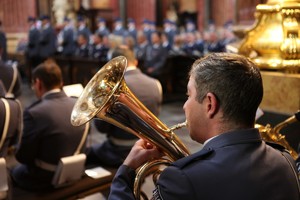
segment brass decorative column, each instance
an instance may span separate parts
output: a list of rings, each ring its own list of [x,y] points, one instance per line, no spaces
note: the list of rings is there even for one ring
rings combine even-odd
[[[261,4],[257,5],[255,15],[256,21],[252,28],[248,30],[238,50],[238,53],[250,57],[261,69],[278,70],[296,73],[300,72],[300,19],[300,0],[268,0],[266,4]]]

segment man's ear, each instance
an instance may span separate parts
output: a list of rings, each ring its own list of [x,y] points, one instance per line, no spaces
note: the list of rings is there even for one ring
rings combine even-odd
[[[36,78],[35,83],[36,81],[36,86],[40,92],[40,90],[41,90],[43,85],[41,84],[43,84],[41,80],[38,78]]]
[[[138,67],[138,60],[136,58],[134,63],[136,67],[137,65]]]
[[[214,94],[209,92],[209,93],[206,94],[207,100],[207,112],[209,117],[212,118],[216,115],[219,109],[219,103],[215,95]]]

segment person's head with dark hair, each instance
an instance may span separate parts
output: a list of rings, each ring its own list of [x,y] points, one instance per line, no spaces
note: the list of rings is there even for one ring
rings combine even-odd
[[[27,21],[30,22],[35,22],[36,20],[36,18],[32,16],[28,16]]]
[[[34,25],[35,25],[37,20],[36,19],[36,18],[32,16],[28,16],[27,20],[28,24],[30,27],[30,28]]]
[[[84,16],[80,15],[78,16],[77,17],[77,25],[80,26],[85,26],[86,24],[86,20]]]
[[[159,31],[154,31],[151,35],[151,40],[152,44],[161,44],[161,37],[162,33]]]
[[[93,37],[94,39],[94,44],[97,44],[95,45],[100,44],[104,41],[103,40],[104,36],[100,33],[95,33]]]
[[[250,128],[254,128],[255,119],[255,115],[263,96],[263,87],[261,75],[259,70],[254,63],[245,57],[236,54],[224,53],[214,53],[195,61],[190,71],[190,78],[188,86],[188,94],[189,98],[185,104],[184,108],[189,126],[191,137],[201,143],[215,134],[237,129]],[[195,117],[197,111],[196,106],[204,109],[210,110],[210,114],[199,110],[199,117]],[[190,105],[194,103],[194,107]]]
[[[32,80],[33,88],[35,91],[37,97],[40,98],[46,93],[51,90],[56,89],[61,89],[63,85],[62,74],[60,67],[53,61],[52,60],[48,60],[36,67],[33,71],[32,76]]]
[[[77,37],[76,41],[78,46],[80,47],[83,46],[87,45],[89,41],[89,36],[88,35],[84,33],[80,33]]]
[[[122,56],[126,57],[126,58],[128,62],[128,67],[137,67],[138,62],[132,50],[131,50],[126,46],[120,46],[118,47],[113,51],[112,56],[113,58],[118,56]]]
[[[42,15],[40,18],[41,22],[42,22],[42,26],[46,26],[45,25],[50,23],[50,16],[46,15]]]
[[[80,46],[88,44],[88,40],[89,40],[87,35],[83,33],[82,33],[78,35],[77,38],[77,44]]]

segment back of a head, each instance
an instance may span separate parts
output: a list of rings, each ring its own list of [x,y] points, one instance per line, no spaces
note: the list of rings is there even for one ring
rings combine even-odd
[[[155,31],[153,32],[152,32],[151,36],[151,40],[153,43],[157,43],[161,42],[162,32],[160,31]]]
[[[123,38],[121,36],[110,34],[108,38],[109,42],[109,46],[112,50],[113,49],[121,45],[122,45],[123,41]]]
[[[49,90],[56,88],[61,88],[63,84],[61,68],[60,70],[59,66],[53,61],[49,61],[49,60],[42,63],[36,67],[33,71],[32,78],[34,80],[38,79],[42,81],[46,89]]]
[[[251,127],[254,125],[256,111],[263,97],[263,87],[261,75],[259,70],[255,65],[255,64],[245,57],[240,55],[228,53],[214,53],[196,61],[195,61],[189,74],[194,77],[196,83],[197,99],[200,103],[208,92],[214,93],[218,101],[223,112],[223,119],[226,121],[230,121],[236,124]]]
[[[77,38],[77,41],[79,45],[83,45],[88,43],[88,35],[84,34],[85,33],[80,33]]]
[[[112,56],[113,58],[118,56],[122,56],[126,57],[126,58],[128,62],[129,63],[134,65],[137,62],[134,54],[133,51],[126,47],[118,46],[120,47],[118,47],[113,51]]]

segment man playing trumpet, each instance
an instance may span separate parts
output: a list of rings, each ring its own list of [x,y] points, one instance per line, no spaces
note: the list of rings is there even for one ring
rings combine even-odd
[[[258,68],[249,60],[243,56],[226,53],[215,53],[195,61],[191,68],[189,82],[187,88],[187,94],[188,98],[183,107],[187,121],[187,126],[191,139],[203,144],[203,148],[198,152],[175,161],[161,173],[153,194],[153,199],[175,200],[190,199],[215,200],[213,199],[262,200],[284,199],[295,200],[300,198],[299,189],[299,182],[295,170],[295,163],[289,154],[279,145],[267,144],[263,141],[258,130],[254,128],[256,111],[263,97],[263,90],[262,79]],[[133,147],[127,158],[116,174],[112,184],[109,199],[135,199],[133,192],[133,184],[135,176],[135,170],[147,161],[160,158],[164,155],[159,149],[143,140],[139,140]]]

